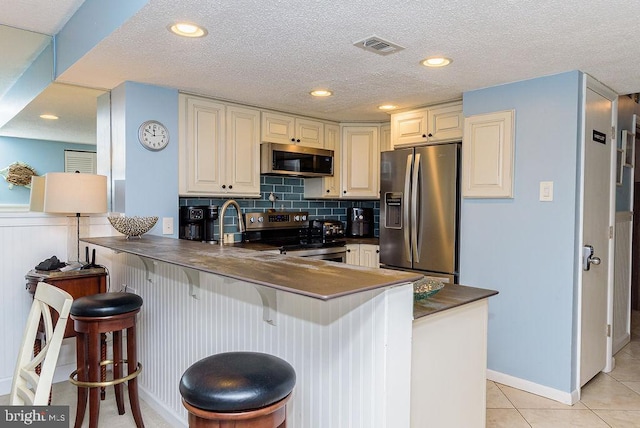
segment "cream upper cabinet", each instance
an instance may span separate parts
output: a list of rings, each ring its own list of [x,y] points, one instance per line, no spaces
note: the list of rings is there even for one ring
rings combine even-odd
[[[261,141],[285,144],[298,144],[302,146],[321,148],[325,148],[324,135],[324,124],[319,121],[272,112],[262,111]]]
[[[462,102],[456,102],[393,114],[391,116],[391,144],[393,148],[407,146],[439,142],[461,140],[463,131],[463,125]]]
[[[342,126],[341,157],[342,169],[341,173],[342,189],[341,197],[349,199],[379,199],[379,168],[380,156],[378,136],[379,126],[358,126],[349,124]]]
[[[380,125],[380,152],[386,151],[393,150],[393,147],[391,143],[391,130],[390,123]]]
[[[325,149],[334,150],[334,172],[333,176],[326,177],[308,178],[304,179],[304,198],[338,198],[340,195],[340,175],[341,171],[340,162],[341,147],[340,142],[340,127],[335,124],[324,123],[324,133]]]
[[[179,110],[179,194],[185,196],[235,196],[260,197],[259,153],[260,114],[258,110],[224,104],[203,98],[181,94]]]

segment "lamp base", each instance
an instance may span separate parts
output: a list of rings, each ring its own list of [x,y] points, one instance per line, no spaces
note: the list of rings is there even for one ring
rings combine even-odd
[[[80,258],[80,246],[79,241],[80,237],[85,237],[89,236],[89,217],[77,215],[67,217],[68,221],[67,253],[67,259],[68,263],[84,263]]]

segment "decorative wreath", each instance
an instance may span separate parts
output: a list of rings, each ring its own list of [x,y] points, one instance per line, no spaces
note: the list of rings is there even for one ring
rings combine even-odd
[[[38,176],[34,168],[22,162],[15,162],[0,170],[0,175],[4,177],[8,184],[9,189],[13,189],[14,185],[23,186],[30,188],[31,186],[31,176]]]

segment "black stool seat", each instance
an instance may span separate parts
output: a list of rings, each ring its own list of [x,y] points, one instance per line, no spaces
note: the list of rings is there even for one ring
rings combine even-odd
[[[215,412],[236,412],[256,409],[268,406],[281,400],[291,393],[296,381],[295,371],[289,363],[277,357],[268,354],[252,352],[230,352],[209,356],[195,363],[185,371],[180,381],[179,390],[185,402],[197,408]]]
[[[117,292],[112,293],[102,293],[78,298],[73,302],[70,313],[75,316],[86,317],[100,317],[117,315],[122,314],[136,310],[142,306],[143,302],[141,297],[133,293]]]

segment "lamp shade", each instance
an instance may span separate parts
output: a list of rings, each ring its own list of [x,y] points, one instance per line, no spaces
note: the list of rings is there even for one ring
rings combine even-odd
[[[46,173],[45,178],[43,211],[49,213],[103,213],[107,211],[107,177],[102,175],[79,173]]]
[[[43,212],[44,208],[44,200],[45,176],[31,176],[31,190],[30,195],[29,210],[32,211]]]

